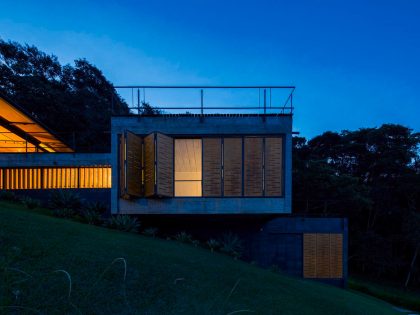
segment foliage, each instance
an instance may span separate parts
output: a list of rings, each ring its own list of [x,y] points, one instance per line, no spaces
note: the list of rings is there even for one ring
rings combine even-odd
[[[243,252],[243,244],[241,240],[237,235],[230,232],[222,235],[220,242],[221,245],[220,248],[221,251],[236,258],[240,258]]]
[[[75,141],[77,151],[85,151],[108,152],[111,139],[104,134],[110,130],[110,118],[112,113],[128,114],[128,106],[117,93],[112,84],[108,81],[100,70],[83,58],[75,60],[74,65],[61,65],[56,56],[44,53],[34,46],[24,45],[15,42],[0,40],[0,90],[56,132],[69,144],[73,144],[73,133],[75,133]]]
[[[0,200],[15,202],[20,200],[19,199],[14,192],[8,191],[0,191]]]
[[[220,246],[220,243],[215,239],[209,239],[206,243],[206,244],[211,251],[217,250]]]
[[[136,234],[118,232],[103,228],[94,227],[69,220],[61,220],[27,210],[20,204],[0,202],[0,314],[194,314],[206,315],[237,314],[278,314],[321,315],[351,314],[388,315],[397,314],[390,305],[379,300],[347,290],[273,273],[254,266],[190,246],[143,237]],[[55,272],[58,268],[68,273]],[[240,310],[250,310],[253,312],[237,312]],[[70,291],[70,281],[73,285]]]
[[[71,208],[54,208],[53,211],[53,215],[60,218],[73,218],[76,214],[76,212]]]
[[[419,233],[420,225],[405,223],[414,221],[415,213],[419,214],[420,190],[420,174],[419,153],[420,135],[408,128],[400,125],[385,124],[378,128],[363,128],[355,131],[327,132],[308,141],[304,138],[298,137],[293,138],[293,213],[332,216],[343,216],[349,218],[349,255],[350,273],[355,272],[383,279],[392,280],[404,284],[410,270],[411,286],[420,287],[420,261],[415,255],[418,242],[413,241]],[[414,260],[414,267],[409,267]]]
[[[140,114],[143,115],[158,115],[163,113],[163,111],[159,109],[157,109],[153,107],[147,102],[143,102],[141,103]]]
[[[96,225],[100,223],[101,221],[101,214],[94,209],[86,208],[82,213],[82,217],[85,222],[92,225]]]
[[[182,232],[177,233],[174,237],[175,240],[180,242],[187,243],[192,243],[192,236],[184,231],[180,231]]]
[[[55,209],[71,209],[74,213],[78,213],[82,206],[82,200],[78,194],[73,192],[70,190],[53,190],[50,195],[49,204],[50,208]]]
[[[28,196],[25,196],[21,198],[21,200],[22,204],[26,206],[29,209],[34,209],[40,207],[41,204],[39,200],[35,199],[32,198]]]
[[[147,236],[150,236],[154,238],[158,233],[158,229],[154,227],[150,227],[145,229],[144,228],[143,234]]]
[[[111,216],[107,221],[106,220],[104,225],[109,228],[118,230],[126,232],[131,232],[136,233],[139,231],[140,227],[140,223],[137,218],[129,215],[117,215],[115,216]]]
[[[92,202],[88,203],[86,207],[89,211],[97,213],[101,215],[106,213],[108,209],[108,207],[105,203],[97,201],[96,202]]]

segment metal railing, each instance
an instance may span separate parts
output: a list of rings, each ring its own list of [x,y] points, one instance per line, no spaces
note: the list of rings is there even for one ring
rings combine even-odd
[[[272,114],[282,114],[289,115],[293,114],[294,107],[293,102],[294,86],[172,86],[129,85],[125,86],[114,86],[118,93],[129,105],[130,114],[137,115],[145,114],[145,104],[147,104],[149,110],[156,114],[198,114],[202,115],[209,114],[259,114],[263,115]],[[112,97],[111,103],[114,109],[114,98]]]

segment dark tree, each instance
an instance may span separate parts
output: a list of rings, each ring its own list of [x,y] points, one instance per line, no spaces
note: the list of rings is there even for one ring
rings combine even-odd
[[[116,92],[113,86],[104,76],[100,70],[84,59],[75,60],[75,64],[62,66],[55,55],[48,55],[33,46],[19,44],[11,41],[7,42],[0,39],[0,91],[8,96],[39,119],[60,136],[70,145],[76,144],[76,151],[105,152],[110,150],[110,118],[112,113],[119,114],[129,114],[128,106]]]

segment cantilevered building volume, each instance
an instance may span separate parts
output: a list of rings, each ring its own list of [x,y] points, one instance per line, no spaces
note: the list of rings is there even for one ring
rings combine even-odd
[[[33,117],[5,98],[0,99],[0,188],[26,194],[35,193],[39,196],[55,189],[69,189],[77,191],[91,201],[95,198],[110,204],[110,214],[139,215],[142,221],[155,220],[156,225],[166,221],[186,229],[202,226],[210,234],[232,231],[240,235],[246,244],[246,258],[266,267],[275,265],[295,276],[316,279],[344,286],[347,276],[347,222],[345,218],[308,218],[292,215],[292,157],[293,87],[276,86],[232,87],[179,87],[133,86],[120,88],[132,99],[130,115],[114,115],[111,120],[111,142],[110,153],[103,154],[75,152]],[[147,101],[154,106],[146,111],[140,107]],[[231,99],[239,90],[244,92],[239,99]],[[277,97],[286,91],[285,100]],[[194,96],[192,100],[185,96],[189,93]]]

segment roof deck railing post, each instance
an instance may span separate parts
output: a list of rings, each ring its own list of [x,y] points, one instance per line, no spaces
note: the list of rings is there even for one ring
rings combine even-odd
[[[139,116],[140,114],[140,91],[138,87],[137,89],[137,110]]]
[[[204,113],[204,108],[203,93],[203,89],[200,90],[201,100],[201,115],[205,114]]]

